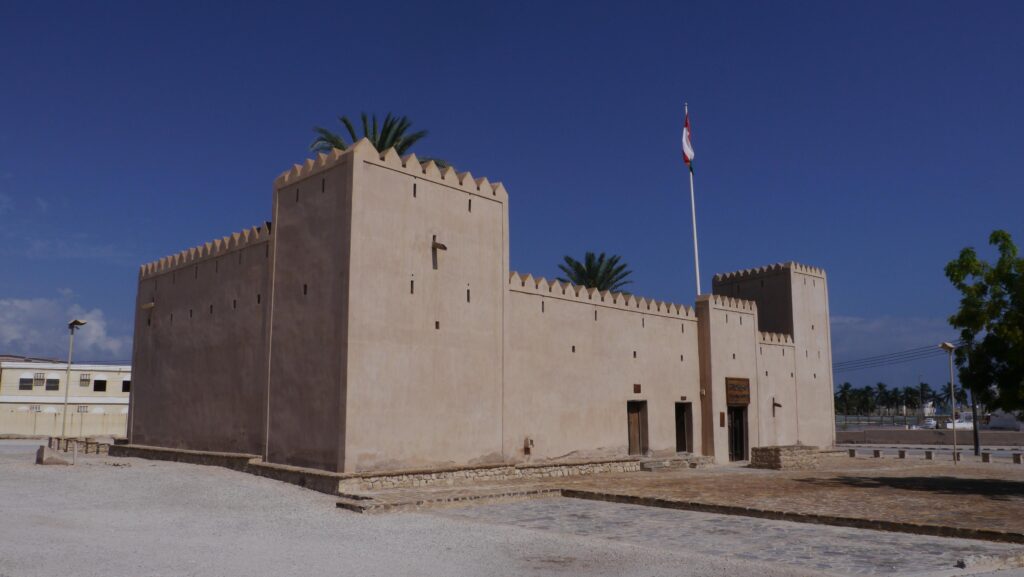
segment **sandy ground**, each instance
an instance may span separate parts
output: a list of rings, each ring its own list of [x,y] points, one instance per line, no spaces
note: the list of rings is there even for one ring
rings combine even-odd
[[[828,574],[777,564],[642,545],[605,537],[578,535],[430,513],[361,515],[336,509],[332,497],[278,482],[220,468],[101,456],[79,457],[76,467],[38,466],[32,464],[34,441],[0,441],[0,577],[24,577],[66,575],[115,577],[120,576],[391,576],[562,576],[791,576]],[[1009,577],[1020,573],[999,573],[997,577]]]
[[[772,567],[722,558],[653,549],[596,539],[419,514],[361,515],[337,510],[331,497],[282,483],[219,468],[141,460],[80,456],[76,467],[37,466],[32,463],[33,443],[22,441],[2,441],[0,453],[0,577],[103,576],[298,576],[357,575],[361,576],[604,575],[682,576],[687,575],[755,576],[762,577],[801,575],[790,567]]]

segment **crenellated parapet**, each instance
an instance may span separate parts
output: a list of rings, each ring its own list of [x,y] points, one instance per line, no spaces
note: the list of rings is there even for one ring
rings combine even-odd
[[[772,332],[758,331],[758,338],[760,343],[769,344],[788,345],[792,346],[794,342],[792,335],[783,333],[776,333]]]
[[[252,227],[180,252],[140,266],[140,279],[148,278],[191,265],[204,260],[236,251],[251,246],[268,241],[272,234],[272,224],[268,221],[262,225]]]
[[[825,277],[825,271],[820,268],[789,261],[785,263],[779,263],[737,271],[725,273],[719,273],[714,276],[714,282],[718,283],[755,278],[773,275],[782,272],[790,270],[823,278]]]
[[[509,278],[509,286],[513,291],[546,296],[621,309],[626,311],[664,315],[685,318],[696,318],[693,309],[684,305],[640,297],[628,293],[605,291],[584,287],[555,279],[547,279],[543,277],[534,277],[529,274],[523,275],[513,271]]]
[[[710,294],[712,295],[704,295],[710,300],[712,304],[718,308],[722,308],[729,309],[741,312],[756,312],[757,306],[754,301],[737,298],[724,295]]]
[[[363,138],[345,150],[335,149],[328,153],[319,153],[315,159],[308,159],[302,164],[297,164],[276,178],[274,185],[279,189],[298,182],[325,171],[340,163],[355,159],[405,173],[416,178],[426,180],[475,195],[487,197],[505,202],[507,198],[507,192],[501,182],[491,183],[486,177],[476,178],[468,171],[459,173],[453,166],[439,167],[434,160],[420,161],[413,153],[402,158],[392,147],[382,152],[378,151],[368,139]]]

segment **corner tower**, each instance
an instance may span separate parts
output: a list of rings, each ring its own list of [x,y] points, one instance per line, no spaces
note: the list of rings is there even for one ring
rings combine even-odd
[[[826,447],[834,444],[834,420],[832,364],[827,279],[824,269],[788,262],[714,276],[712,285],[714,294],[750,300],[757,303],[759,331],[792,335],[796,357],[795,372],[799,429],[798,442]]]

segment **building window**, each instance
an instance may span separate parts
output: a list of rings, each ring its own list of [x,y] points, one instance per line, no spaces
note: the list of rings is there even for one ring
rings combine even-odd
[[[91,374],[85,373],[84,373],[80,375],[80,386],[89,386],[91,382]]]
[[[122,392],[127,393],[129,393],[131,388],[131,380],[123,380],[122,383]]]
[[[107,388],[107,380],[94,380],[93,383],[93,388],[94,392],[106,392]]]
[[[45,379],[45,390],[50,391],[55,391],[59,390],[59,379]]]
[[[45,373],[34,373],[33,386],[43,386],[45,379]]]
[[[77,412],[80,413],[88,413],[88,406],[86,405],[78,405],[77,408]]]
[[[29,378],[20,378],[19,381],[19,387],[18,385],[19,390],[32,390],[33,386],[33,379]]]

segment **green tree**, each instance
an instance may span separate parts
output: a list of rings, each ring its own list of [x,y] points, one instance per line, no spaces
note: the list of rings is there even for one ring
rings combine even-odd
[[[852,398],[853,386],[848,382],[844,382],[839,388],[836,394],[836,404],[842,407],[844,416],[849,415]]]
[[[919,400],[919,406],[923,407],[930,401],[934,401],[935,394],[930,385],[922,382],[918,384],[917,388]]]
[[[989,236],[989,244],[997,248],[999,256],[994,264],[980,259],[973,247],[964,248],[957,259],[945,265],[945,274],[961,294],[960,307],[949,319],[950,324],[959,331],[963,343],[954,353],[961,383],[971,391],[971,397],[992,407],[1024,413],[1024,258],[1019,257],[1017,248],[1006,231],[996,230]]]
[[[879,411],[881,417],[883,409],[890,407],[890,393],[886,384],[880,382],[875,385],[875,401]]]
[[[338,118],[347,131],[350,141],[346,141],[345,137],[324,127],[314,127],[317,136],[310,146],[311,151],[328,152],[335,148],[343,150],[365,136],[380,152],[394,147],[398,154],[403,155],[414,145],[429,134],[426,130],[410,132],[412,122],[405,116],[394,116],[389,112],[379,126],[376,114],[369,118],[365,112],[361,114],[362,136],[359,136],[351,120],[346,115]],[[444,165],[443,161],[433,160],[440,165]],[[422,158],[424,161],[432,159]]]
[[[601,291],[621,291],[623,287],[632,282],[626,278],[633,272],[628,269],[626,264],[621,262],[621,256],[615,255],[608,257],[603,252],[597,256],[592,252],[586,252],[584,260],[580,262],[567,255],[563,257],[565,262],[558,267],[567,276],[557,278],[562,282],[570,282],[577,285],[589,288],[595,288]]]

